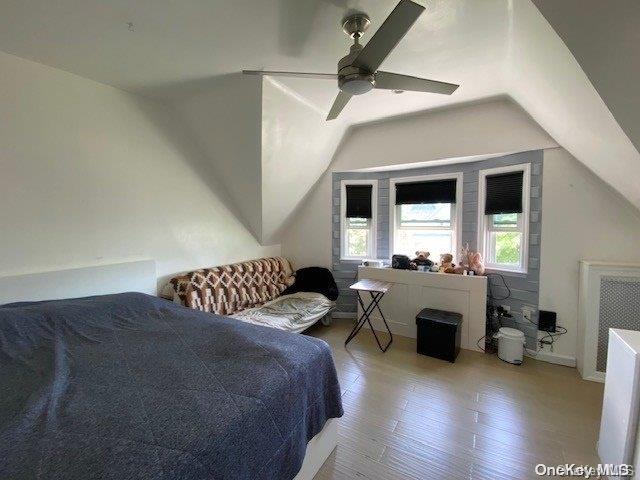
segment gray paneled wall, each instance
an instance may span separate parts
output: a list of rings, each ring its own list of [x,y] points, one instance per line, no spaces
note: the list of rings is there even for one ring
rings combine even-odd
[[[336,313],[346,316],[355,316],[357,309],[357,301],[355,295],[348,288],[357,275],[358,261],[340,261],[340,185],[342,180],[371,179],[378,179],[377,218],[377,258],[389,260],[392,254],[389,250],[389,180],[393,178],[444,173],[463,172],[463,201],[462,244],[468,243],[472,249],[477,248],[478,183],[479,171],[483,169],[527,163],[531,163],[529,246],[528,274],[524,275],[502,274],[511,292],[510,298],[497,301],[498,304],[509,306],[514,317],[509,326],[514,326],[524,331],[527,338],[528,348],[535,348],[537,335],[536,327],[522,318],[522,309],[526,306],[532,310],[533,316],[532,320],[537,323],[541,219],[542,180],[543,168],[543,154],[542,150],[518,153],[477,162],[406,170],[378,172],[339,172],[333,174],[332,237],[332,257],[333,269],[340,291],[340,296]],[[490,285],[495,297],[505,297],[507,292],[499,277],[491,276]]]

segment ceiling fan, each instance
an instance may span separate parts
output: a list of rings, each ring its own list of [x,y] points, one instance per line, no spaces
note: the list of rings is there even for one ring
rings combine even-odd
[[[340,91],[334,102],[326,120],[336,119],[352,96],[366,93],[374,88],[398,91],[415,91],[451,95],[459,85],[377,70],[380,65],[401,40],[417,19],[424,12],[424,7],[409,0],[401,0],[370,40],[364,47],[360,43],[360,39],[371,23],[369,17],[363,13],[357,13],[344,18],[342,26],[344,32],[353,39],[354,43],[350,48],[350,53],[338,61],[338,74],[252,70],[244,70],[243,74],[296,77],[337,80]]]

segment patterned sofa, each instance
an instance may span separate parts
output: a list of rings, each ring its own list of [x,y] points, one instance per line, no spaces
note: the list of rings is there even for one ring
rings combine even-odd
[[[318,321],[328,326],[331,322],[330,313],[335,307],[335,302],[323,294],[312,291],[295,291],[282,295],[286,288],[294,284],[295,279],[293,270],[289,261],[281,257],[273,257],[191,271],[172,278],[163,291],[163,296],[187,307],[221,315],[229,316],[241,321],[297,333],[302,332]]]
[[[231,315],[249,308],[258,307],[269,301],[276,299],[286,288],[294,283],[293,270],[290,263],[286,258],[278,257],[271,257],[191,271],[172,278],[163,292],[163,296],[190,308],[223,315]]]

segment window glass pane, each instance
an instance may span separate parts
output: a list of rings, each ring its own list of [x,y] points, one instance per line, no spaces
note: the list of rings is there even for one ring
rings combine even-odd
[[[450,203],[438,203],[436,204],[406,204],[397,206],[400,224],[401,227],[451,226],[451,214],[452,208]]]
[[[355,257],[365,257],[368,252],[368,244],[369,230],[360,228],[356,229],[349,228],[347,231],[347,236],[346,240],[347,246],[347,255]]]
[[[498,214],[492,215],[492,222],[493,226],[498,227],[518,227],[518,219],[519,213],[510,213],[508,214]]]
[[[492,256],[491,263],[513,266],[515,267],[520,266],[521,260],[521,256],[522,234],[519,232],[492,232],[491,235]]]
[[[451,230],[434,230],[404,229],[397,230],[394,245],[394,254],[404,254],[413,259],[416,251],[429,251],[431,260],[435,262],[439,262],[441,253],[452,253],[453,247],[453,235]]]
[[[362,228],[363,229],[368,229],[369,227],[369,219],[365,218],[347,218],[347,228],[352,229]]]

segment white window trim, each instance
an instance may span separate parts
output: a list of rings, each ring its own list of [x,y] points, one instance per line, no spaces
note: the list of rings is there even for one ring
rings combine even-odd
[[[454,258],[454,262],[457,262],[457,256],[461,250],[462,246],[462,227],[463,205],[463,172],[455,172],[451,173],[426,175],[395,178],[390,179],[389,192],[389,249],[390,255],[394,255],[394,244],[396,224],[396,184],[440,180],[447,180],[452,179],[456,180],[456,202],[454,210],[455,212],[455,224],[453,230],[453,243],[455,251],[451,252]],[[432,260],[439,262],[440,258]]]
[[[361,261],[367,259],[373,259],[377,258],[377,214],[378,192],[378,180],[341,180],[341,187],[340,216],[340,261]],[[346,185],[372,185],[372,214],[370,230],[370,235],[371,241],[369,242],[367,255],[362,257],[349,256],[345,255],[346,249],[345,247],[346,243]]]
[[[478,251],[482,254],[487,270],[526,275],[528,272],[529,248],[529,230],[531,167],[530,163],[479,170],[478,203],[478,217],[477,221],[478,229],[478,240],[477,238]],[[523,231],[523,263],[521,268],[506,268],[502,265],[490,264],[487,259],[485,242],[486,236],[488,216],[484,214],[486,195],[486,177],[493,175],[507,173],[522,171],[523,173],[522,205],[523,209],[522,215]]]

